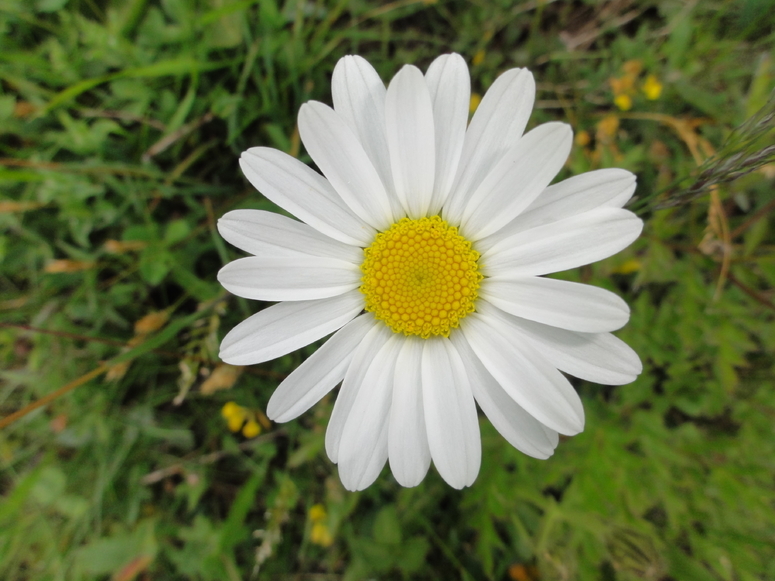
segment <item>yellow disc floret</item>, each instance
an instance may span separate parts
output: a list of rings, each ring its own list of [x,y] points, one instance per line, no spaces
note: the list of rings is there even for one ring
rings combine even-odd
[[[363,274],[361,290],[366,297],[366,309],[395,332],[427,338],[438,335],[448,337],[451,329],[458,327],[460,319],[474,311],[477,292],[482,276],[478,270],[479,253],[472,249],[471,243],[458,233],[457,228],[452,227],[438,216],[433,216],[414,220],[403,218],[385,231],[378,234],[372,244],[364,250],[365,258],[361,268]]]

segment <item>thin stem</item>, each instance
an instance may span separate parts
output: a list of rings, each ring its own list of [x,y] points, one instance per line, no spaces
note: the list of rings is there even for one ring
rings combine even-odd
[[[106,372],[110,367],[106,364],[102,364],[97,368],[34,402],[0,420],[0,430],[6,427],[37,409],[46,405],[56,399]]]
[[[730,236],[733,239],[737,237],[743,233],[754,223],[765,216],[775,208],[775,200],[772,200],[767,204],[748,218],[745,222],[733,230]]]

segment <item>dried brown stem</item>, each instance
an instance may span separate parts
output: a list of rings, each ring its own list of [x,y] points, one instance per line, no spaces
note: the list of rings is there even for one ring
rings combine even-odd
[[[200,118],[190,122],[184,125],[177,130],[164,137],[149,148],[142,156],[142,162],[148,162],[156,155],[164,151],[176,142],[196,130],[203,125],[211,121],[214,117],[213,113],[208,113]]]
[[[5,428],[35,410],[46,405],[56,399],[106,372],[109,368],[107,364],[102,364],[97,368],[34,402],[0,420],[0,429]]]
[[[727,274],[727,279],[741,290],[747,295],[761,304],[775,311],[775,304],[759,293],[742,283],[729,271]]]

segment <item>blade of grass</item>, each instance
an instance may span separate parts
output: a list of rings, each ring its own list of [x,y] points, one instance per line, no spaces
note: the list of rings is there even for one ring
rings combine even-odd
[[[215,70],[241,63],[241,59],[231,59],[223,61],[209,62],[203,62],[190,57],[183,57],[159,62],[147,66],[128,68],[118,72],[83,80],[71,86],[56,94],[45,107],[40,110],[38,114],[42,116],[59,106],[71,101],[81,94],[103,83],[124,78],[151,78],[167,76],[180,76]]]
[[[212,308],[212,304],[206,308],[171,323],[160,332],[142,343],[124,353],[120,354],[80,377],[68,383],[64,386],[0,420],[0,429],[5,428],[35,410],[44,406],[104,373],[112,366],[131,360],[159,347],[171,339],[179,332],[200,318]]]

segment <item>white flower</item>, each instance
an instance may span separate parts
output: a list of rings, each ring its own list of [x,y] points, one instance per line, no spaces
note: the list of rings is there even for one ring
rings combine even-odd
[[[387,87],[365,59],[352,55],[339,60],[332,79],[334,109],[314,100],[301,107],[297,123],[304,145],[324,176],[280,151],[259,146],[244,152],[239,162],[246,177],[264,195],[302,221],[258,210],[229,211],[217,224],[224,239],[253,256],[234,261],[222,269],[217,278],[228,291],[245,298],[280,302],[255,314],[228,333],[221,345],[221,359],[236,365],[257,364],[283,355],[333,333],[332,337],[279,385],[268,404],[268,416],[279,423],[296,418],[342,382],[326,435],[326,450],[347,489],[362,490],[376,479],[387,460],[398,483],[413,487],[423,479],[432,460],[443,479],[456,488],[472,485],[479,471],[481,451],[476,402],[503,436],[518,449],[538,459],[552,456],[560,434],[572,435],[584,430],[584,414],[580,398],[562,372],[590,381],[614,385],[629,383],[643,370],[637,354],[610,333],[626,324],[630,310],[618,296],[597,287],[540,277],[603,259],[627,247],[641,233],[642,221],[622,207],[635,190],[635,176],[616,168],[594,171],[548,186],[568,157],[573,133],[566,123],[546,123],[522,135],[534,102],[535,84],[530,71],[515,68],[502,74],[487,92],[467,128],[470,82],[465,60],[454,53],[436,58],[424,76],[417,67],[405,65]]]

